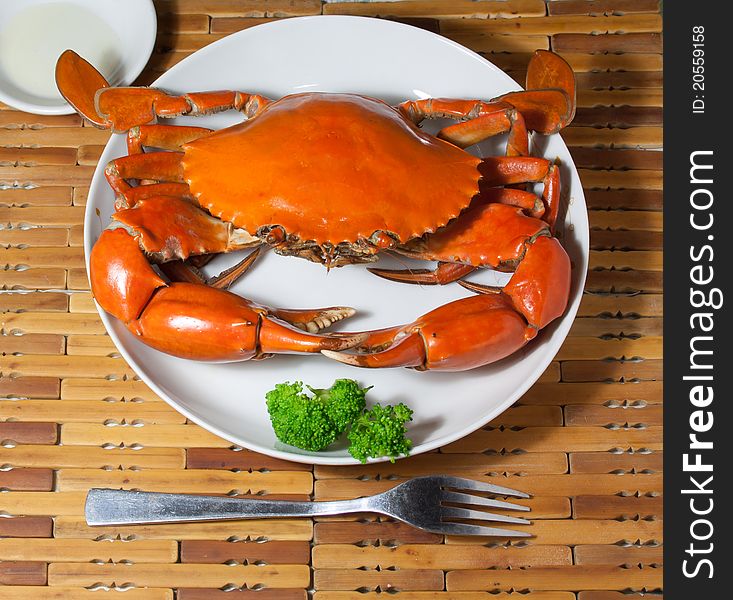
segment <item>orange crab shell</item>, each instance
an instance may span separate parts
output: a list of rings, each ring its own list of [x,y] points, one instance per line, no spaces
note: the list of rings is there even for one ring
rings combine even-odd
[[[269,105],[256,117],[184,145],[183,174],[198,202],[216,216],[254,234],[265,226],[282,226],[289,238],[323,244],[357,243],[384,231],[398,243],[432,232],[460,214],[478,191],[479,159],[449,143],[423,132],[383,101],[357,95],[305,93],[287,96]]]

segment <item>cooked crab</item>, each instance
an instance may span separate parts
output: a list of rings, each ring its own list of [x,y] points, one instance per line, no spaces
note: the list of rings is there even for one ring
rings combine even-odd
[[[242,360],[278,352],[330,352],[332,357],[363,366],[376,366],[382,359],[332,353],[360,344],[366,348],[405,347],[402,330],[376,336],[304,333],[282,321],[312,330],[353,313],[346,307],[301,312],[268,310],[220,289],[248,268],[252,258],[208,287],[194,288],[202,280],[189,266],[192,258],[268,244],[281,254],[301,256],[331,266],[375,260],[384,249],[441,262],[434,273],[375,272],[398,281],[448,283],[481,266],[516,271],[509,286],[490,300],[480,316],[474,315],[476,298],[458,302],[450,309],[457,319],[467,309],[462,329],[484,321],[517,321],[497,337],[491,332],[461,349],[465,335],[454,336],[451,361],[431,359],[432,344],[421,334],[423,349],[408,361],[392,362],[420,368],[471,368],[510,353],[564,311],[569,289],[569,259],[552,233],[559,206],[559,171],[550,161],[529,155],[528,130],[551,134],[566,126],[574,114],[575,90],[572,70],[554,53],[537,51],[528,69],[528,92],[512,92],[492,101],[435,99],[408,101],[394,108],[378,99],[352,94],[309,93],[289,95],[274,102],[258,94],[228,91],[174,95],[151,88],[113,88],[82,58],[68,50],[57,62],[57,87],[77,111],[97,126],[127,132],[129,155],[112,161],[104,171],[116,195],[116,214],[93,248],[90,262],[92,290],[98,302],[151,346],[175,355],[204,360]],[[245,121],[214,132],[203,127],[160,125],[157,118],[204,114],[230,109],[243,112]],[[461,149],[498,133],[508,133],[506,156],[481,159]],[[440,116],[459,120],[433,136],[419,128],[421,120]],[[542,197],[518,187],[503,187],[528,182],[543,182]],[[166,281],[149,264],[157,262],[172,281]],[[508,333],[516,323],[523,323],[520,334]],[[411,333],[431,328],[413,323]]]

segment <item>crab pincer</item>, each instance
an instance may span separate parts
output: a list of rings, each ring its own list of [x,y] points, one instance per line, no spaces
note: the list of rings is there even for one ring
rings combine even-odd
[[[355,354],[329,350],[321,351],[324,355],[343,363],[355,366],[372,368],[409,367],[421,370],[461,371],[476,368],[502,359],[516,351],[537,335],[538,331],[563,314],[566,307],[570,286],[570,260],[557,240],[545,234],[526,239],[522,259],[508,284],[501,289],[461,282],[466,287],[480,294],[475,296],[454,301],[427,313],[407,325],[367,332],[367,339],[356,347],[363,353]]]
[[[354,313],[353,309],[342,307],[320,310],[286,310],[279,312],[218,288],[187,282],[167,282],[158,275],[148,260],[151,250],[136,230],[121,226],[104,231],[93,248],[90,260],[90,280],[95,299],[105,310],[123,322],[132,333],[149,346],[175,356],[202,361],[232,362],[263,358],[276,353],[316,353],[322,350],[342,350],[360,343],[366,336],[358,334],[350,336],[328,336],[304,331],[307,323],[318,318],[344,318]],[[291,317],[297,325],[286,322]]]

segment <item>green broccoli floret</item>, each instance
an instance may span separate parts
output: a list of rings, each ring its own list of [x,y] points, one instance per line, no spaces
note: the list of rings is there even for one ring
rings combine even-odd
[[[365,408],[365,395],[369,388],[363,389],[354,381],[343,379],[336,381],[332,387],[327,389],[317,389],[309,388],[314,394],[313,398],[303,392],[303,382],[277,384],[275,388],[266,394],[267,407],[275,434],[281,442],[311,451],[320,451],[335,441],[348,425]]]
[[[412,420],[413,411],[403,404],[382,407],[378,403],[370,410],[365,411],[355,419],[348,434],[350,444],[349,451],[352,456],[364,463],[370,457],[376,457],[388,456],[393,463],[396,456],[408,455],[412,445],[411,441],[405,437],[406,432],[405,423]]]
[[[326,411],[336,427],[342,432],[358,416],[365,407],[365,395],[372,386],[362,389],[356,381],[349,379],[337,379],[329,389],[317,389],[307,386],[317,399],[324,403]]]

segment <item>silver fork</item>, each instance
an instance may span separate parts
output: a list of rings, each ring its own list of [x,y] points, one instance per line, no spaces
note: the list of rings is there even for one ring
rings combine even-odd
[[[531,522],[521,518],[452,505],[461,504],[473,507],[489,507],[507,510],[530,511],[529,507],[479,495],[476,492],[486,492],[494,495],[530,498],[526,493],[483,482],[451,476],[426,476],[411,479],[383,493],[351,500],[302,502],[282,501],[104,489],[91,489],[87,496],[85,508],[86,521],[90,525],[120,525],[283,517],[306,517],[368,512],[378,513],[389,516],[421,529],[438,534],[514,537],[530,537],[530,532],[495,528],[482,525],[454,522],[459,519],[527,525]]]

